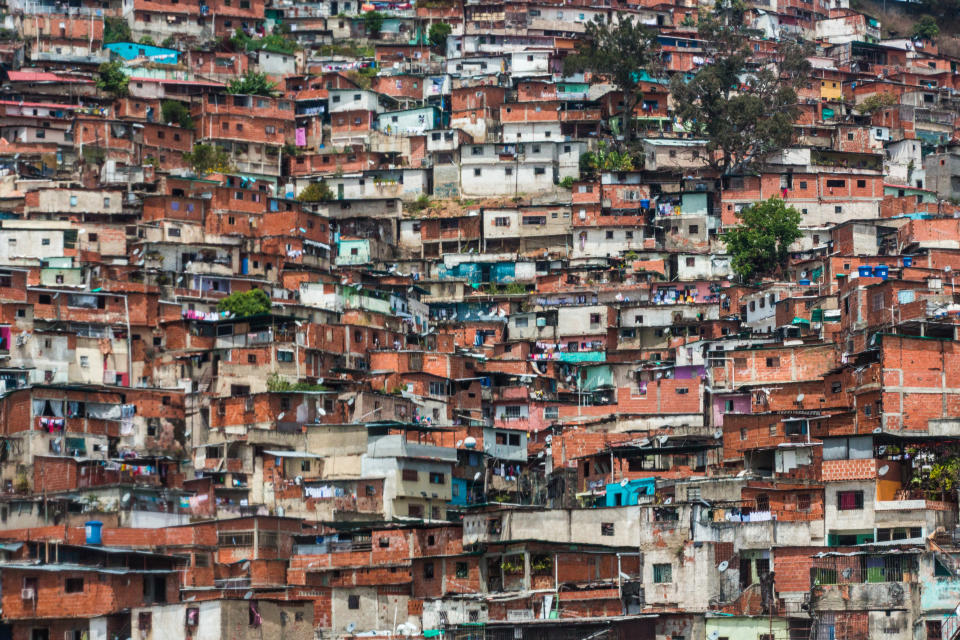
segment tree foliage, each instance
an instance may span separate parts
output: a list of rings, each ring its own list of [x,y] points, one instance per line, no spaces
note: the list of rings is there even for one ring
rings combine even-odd
[[[755,203],[738,214],[742,224],[726,233],[724,237],[728,252],[732,255],[732,267],[744,280],[756,276],[779,275],[787,264],[790,244],[802,236],[799,227],[802,217],[799,211],[786,205],[783,200],[772,198],[765,201]]]
[[[184,160],[189,163],[196,175],[201,177],[214,172],[218,172],[225,173],[231,170],[230,156],[227,151],[214,144],[195,143],[191,151],[183,154]]]
[[[163,122],[169,124],[175,124],[186,129],[193,129],[194,125],[189,109],[181,102],[174,100],[164,100],[161,105],[161,114]]]
[[[229,312],[235,317],[246,317],[265,314],[269,313],[272,306],[271,302],[267,294],[261,289],[256,288],[246,291],[233,293],[218,302],[218,310],[222,312]]]
[[[332,200],[334,196],[332,191],[325,181],[311,182],[298,196],[297,199],[302,202],[319,202]]]
[[[566,58],[564,62],[564,74],[569,75],[588,71],[607,77],[623,94],[622,116],[624,141],[629,145],[633,136],[633,114],[643,97],[641,79],[644,71],[652,77],[659,74],[660,49],[656,33],[642,24],[638,18],[624,16],[614,25],[606,24],[599,16],[587,24],[585,36],[576,53]]]
[[[248,71],[245,75],[230,81],[227,88],[228,93],[232,94],[266,96],[274,96],[276,89],[276,83],[271,82],[264,73]]]
[[[104,20],[104,33],[103,40],[104,44],[108,44],[118,42],[128,42],[132,41],[132,35],[130,27],[127,21],[121,17],[106,17]]]
[[[430,44],[441,52],[445,52],[447,39],[453,30],[450,24],[440,22],[442,23],[432,23],[429,29],[428,36]]]
[[[147,35],[143,35],[138,42],[139,44],[147,46],[156,46],[155,42],[151,36]]]
[[[364,14],[363,19],[365,28],[368,35],[373,38],[379,38],[385,18],[384,14],[377,11],[370,11]]]
[[[123,71],[123,64],[119,61],[104,62],[99,66],[98,71],[99,75],[96,81],[96,85],[98,89],[111,93],[118,97],[127,96],[129,78]]]
[[[752,51],[750,37],[755,34],[743,27],[743,8],[737,0],[721,0],[713,14],[701,16],[698,29],[708,63],[703,66],[688,83],[681,73],[673,77],[672,88],[676,114],[693,133],[707,139],[708,164],[721,175],[739,175],[766,154],[783,149],[791,143],[794,122],[799,115],[796,89],[807,81],[810,71],[806,47],[782,39],[776,53],[765,56]]]
[[[280,33],[275,32],[258,39],[248,36],[241,28],[237,28],[233,36],[229,39],[230,47],[235,51],[266,51],[291,55],[300,49],[299,44],[294,40]]]
[[[858,112],[864,115],[870,115],[876,111],[891,106],[899,104],[899,99],[895,94],[889,93],[877,93],[868,97],[855,107]]]
[[[936,19],[930,15],[922,15],[913,26],[912,35],[919,38],[925,38],[932,41],[936,39],[940,32],[940,28]]]

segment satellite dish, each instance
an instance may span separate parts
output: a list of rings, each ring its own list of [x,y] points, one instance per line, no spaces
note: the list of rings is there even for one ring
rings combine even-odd
[[[478,471],[479,472],[476,472],[473,479],[475,481],[479,480],[482,474]]]
[[[850,578],[852,574],[852,568],[848,567],[844,569],[843,569],[841,573],[842,577],[846,579]]]
[[[888,465],[884,465],[878,469],[878,475],[882,476],[886,475],[889,470],[889,466]]]
[[[285,412],[281,412],[277,417],[278,420],[282,420],[285,415]]]
[[[666,497],[663,504],[668,505],[672,503],[672,497]]]
[[[471,436],[466,437],[463,442],[465,448],[469,449],[473,449],[476,447],[477,443],[476,439]]]
[[[619,483],[621,487],[626,487],[629,481],[627,479],[623,479]]]
[[[714,439],[722,439],[723,435],[723,431],[721,430],[716,430],[713,435]]]
[[[326,416],[326,414],[325,409],[324,409],[321,407],[317,407],[317,412],[322,416]]]
[[[802,393],[801,393],[797,395],[796,402],[799,403],[803,402],[805,395]]]
[[[882,432],[882,428],[880,427],[878,427],[873,430],[874,435],[875,434],[878,434]]]
[[[463,446],[463,440],[458,440],[456,444],[456,448],[459,448]]]
[[[712,630],[708,636],[708,640],[718,640],[719,636],[719,630]]]
[[[245,571],[249,569],[250,565],[250,563],[249,561],[245,561],[245,562],[241,564],[241,569]]]
[[[878,447],[878,453],[879,455],[883,455],[885,453],[886,449],[886,445],[882,445]]]
[[[302,484],[302,476],[297,475],[295,479],[294,483],[298,486]]]
[[[356,623],[352,622],[350,622],[345,628],[348,633],[352,633],[356,628]]]
[[[657,437],[658,443],[663,444],[667,442],[669,438],[669,436],[665,434],[666,435],[661,435]]]
[[[722,572],[726,571],[729,567],[729,562],[725,560],[725,561],[720,562],[718,566],[718,571]]]
[[[254,594],[252,590],[247,592],[243,596],[245,600],[251,600]]]
[[[121,498],[121,504],[125,506],[129,505],[132,497],[130,493],[128,492],[123,494]]]
[[[277,510],[277,516],[282,518],[285,514],[285,510],[282,506],[278,506],[276,512]]]

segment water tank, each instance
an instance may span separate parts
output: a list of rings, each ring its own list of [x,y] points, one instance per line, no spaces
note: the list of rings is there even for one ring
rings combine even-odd
[[[465,448],[469,449],[473,449],[476,447],[477,443],[476,439],[471,436],[464,439],[463,443]]]
[[[102,544],[102,539],[101,532],[103,523],[100,521],[86,521],[85,526],[86,544],[91,545],[98,545]]]
[[[913,257],[911,256],[904,256],[903,259],[903,266],[906,267],[911,267],[913,263]]]
[[[889,271],[889,267],[885,265],[881,265],[874,268],[874,276],[882,279],[885,280],[888,278]]]
[[[860,277],[869,277],[873,276],[873,267],[865,265],[858,266],[858,273]]]

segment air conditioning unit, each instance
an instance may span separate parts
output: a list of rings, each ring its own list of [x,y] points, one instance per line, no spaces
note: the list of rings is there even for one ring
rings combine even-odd
[[[21,591],[21,600],[35,600],[35,590],[32,588],[22,588]]]

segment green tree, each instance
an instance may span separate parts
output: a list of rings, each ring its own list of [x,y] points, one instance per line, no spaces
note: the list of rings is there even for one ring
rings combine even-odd
[[[118,42],[132,42],[132,34],[129,25],[125,19],[121,17],[106,17],[104,21],[104,36],[103,40],[104,44],[108,44]]]
[[[218,304],[218,310],[222,312],[226,311],[230,313],[235,317],[246,317],[265,314],[269,313],[272,306],[270,299],[264,291],[257,288],[246,291],[233,293],[221,300]]]
[[[797,102],[797,88],[808,81],[810,69],[805,46],[781,39],[776,54],[753,54],[750,38],[756,33],[743,27],[743,5],[737,0],[721,0],[713,14],[701,16],[698,29],[703,46],[703,56],[712,61],[702,67],[688,83],[680,73],[674,76],[671,87],[676,114],[691,132],[707,139],[707,160],[711,169],[724,176],[740,174],[765,155],[783,149],[791,143],[794,123],[800,112]]]
[[[154,41],[152,37],[148,35],[144,35],[139,39],[139,44],[143,45],[152,46],[156,46]]]
[[[644,71],[651,76],[658,75],[660,49],[656,32],[645,27],[638,18],[624,16],[615,25],[605,24],[598,15],[592,22],[587,23],[585,36],[576,53],[566,58],[564,64],[564,74],[569,75],[588,71],[607,77],[623,94],[621,114],[623,122],[623,134],[625,143],[629,145],[633,136],[634,111],[643,99],[641,79]]]
[[[377,11],[369,11],[363,15],[364,24],[366,31],[370,37],[375,38],[379,37],[385,18],[384,14]]]
[[[864,115],[870,115],[876,111],[888,107],[899,104],[899,99],[895,94],[889,93],[878,93],[870,96],[854,107],[858,112]]]
[[[429,29],[428,36],[430,44],[442,53],[446,51],[446,44],[448,36],[452,33],[452,29],[451,25],[444,23],[432,23]]]
[[[938,22],[933,16],[924,14],[913,26],[912,33],[914,37],[927,39],[933,41],[938,37],[940,30]]]
[[[192,119],[189,109],[181,102],[173,100],[164,100],[161,105],[161,112],[163,122],[168,124],[172,123],[186,129],[193,129],[194,125]]]
[[[802,218],[800,213],[795,208],[787,206],[784,202],[776,197],[765,201],[755,203],[737,214],[743,223],[725,233],[724,238],[728,253],[732,255],[732,267],[744,280],[757,276],[771,275],[776,276],[781,274],[789,258],[789,245],[802,236],[799,227]]]
[[[123,71],[123,64],[119,61],[104,62],[99,66],[98,71],[99,75],[96,81],[96,85],[98,89],[111,93],[118,97],[127,96],[129,78]]]
[[[276,83],[270,82],[265,73],[260,73],[252,71],[248,71],[246,75],[234,79],[229,82],[227,89],[228,93],[246,95],[269,96],[273,96],[276,90]]]
[[[189,163],[196,175],[201,177],[209,174],[213,172],[220,172],[225,173],[231,171],[230,155],[222,148],[214,144],[195,143],[191,151],[183,154],[184,160]]]
[[[298,196],[297,199],[302,202],[319,202],[332,200],[335,197],[332,191],[325,181],[311,182]]]

